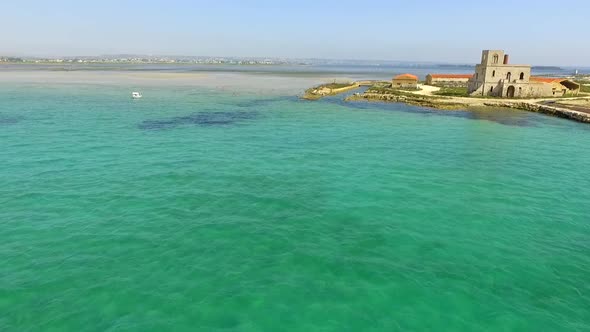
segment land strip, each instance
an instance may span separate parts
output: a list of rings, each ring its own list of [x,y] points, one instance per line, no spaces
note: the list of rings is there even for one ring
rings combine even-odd
[[[317,100],[327,96],[332,96],[344,93],[349,91],[354,90],[360,87],[362,82],[337,83],[333,82],[335,83],[323,84],[306,90],[304,94],[303,99],[310,100]]]
[[[580,122],[590,123],[590,95],[576,97],[564,98],[507,99],[495,98],[482,98],[462,96],[458,91],[455,97],[452,91],[446,89],[446,95],[441,95],[441,88],[423,85],[419,85],[418,90],[405,90],[389,88],[387,82],[375,82],[365,93],[356,93],[347,97],[344,101],[366,101],[395,102],[443,110],[467,110],[478,107],[511,108],[546,114],[569,119]],[[336,95],[353,90],[362,85],[358,82],[336,85],[324,85],[308,89],[304,98],[311,100],[316,100],[326,96]]]

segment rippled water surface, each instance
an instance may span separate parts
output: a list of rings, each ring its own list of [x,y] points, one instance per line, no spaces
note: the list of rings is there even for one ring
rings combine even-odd
[[[131,101],[129,87],[106,85],[1,84],[0,94],[0,331],[590,331],[590,149],[590,126],[535,114],[513,111],[448,112],[391,104],[345,104],[335,98],[317,102],[300,101],[291,94],[239,92],[201,87],[145,86],[142,100]]]

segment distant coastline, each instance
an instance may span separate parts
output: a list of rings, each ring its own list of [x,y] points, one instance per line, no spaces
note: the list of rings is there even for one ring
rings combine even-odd
[[[296,64],[287,61],[271,60],[266,59],[262,60],[235,59],[221,58],[191,59],[157,58],[114,58],[110,59],[104,58],[53,58],[30,59],[24,58],[0,57],[0,64],[24,64],[33,65],[37,64],[44,65],[77,65],[100,64],[148,65],[160,65],[164,64],[169,65],[188,65],[193,64],[208,65],[273,65]],[[301,65],[305,65],[305,63],[297,63]]]
[[[292,65],[311,66],[315,65],[332,66],[359,66],[433,68],[437,67],[443,69],[473,69],[474,63],[455,63],[415,61],[371,60],[300,58],[253,57],[211,56],[164,56],[124,54],[89,56],[53,56],[49,57],[0,55],[0,64],[116,64],[153,64],[157,65],[166,64],[208,64],[249,65]],[[590,66],[575,66],[535,65],[532,69],[543,70],[554,70],[558,71],[576,68],[590,71]]]

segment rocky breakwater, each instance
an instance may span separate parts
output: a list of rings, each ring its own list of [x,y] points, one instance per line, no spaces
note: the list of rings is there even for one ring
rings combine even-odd
[[[503,107],[512,108],[534,112],[545,114],[568,119],[580,122],[590,123],[590,113],[568,109],[560,106],[554,106],[550,104],[546,104],[530,102],[510,102],[507,101],[503,102],[488,102],[484,103],[485,106],[496,107]]]
[[[368,92],[361,94],[355,94],[346,98],[345,101],[375,101],[386,102],[403,103],[411,105],[446,110],[452,110],[465,109],[468,105],[456,102],[449,98],[427,96],[408,93],[405,93],[401,92],[389,93],[378,93]]]
[[[336,95],[357,89],[361,86],[358,82],[351,82],[349,83],[337,83],[323,84],[306,90],[302,98],[308,100],[316,100],[320,99],[324,97]]]

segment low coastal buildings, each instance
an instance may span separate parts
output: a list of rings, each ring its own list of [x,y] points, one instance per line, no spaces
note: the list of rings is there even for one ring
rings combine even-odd
[[[577,95],[580,91],[581,85],[568,79],[564,78],[557,78],[539,77],[531,76],[530,80],[533,82],[539,82],[544,83],[551,86],[551,96],[556,96]]]
[[[426,85],[461,85],[465,86],[468,82],[468,81],[474,74],[428,74],[426,77]]]
[[[418,77],[414,75],[410,74],[400,74],[402,75],[395,76],[392,81],[392,88],[402,88],[417,89],[418,85]]]
[[[544,79],[531,77],[531,65],[515,65],[509,63],[509,56],[502,50],[484,50],[482,53],[481,63],[475,66],[475,73],[472,78],[468,80],[468,93],[473,96],[488,96],[512,98],[515,97],[536,97],[563,96],[569,94],[575,95],[579,92],[580,86],[576,83],[566,79],[548,78]]]

